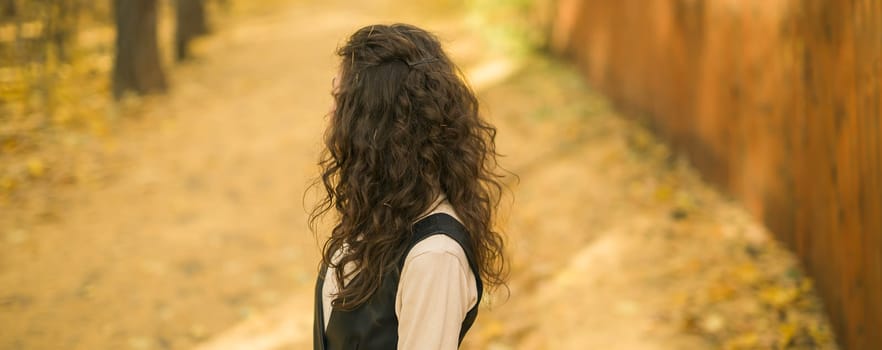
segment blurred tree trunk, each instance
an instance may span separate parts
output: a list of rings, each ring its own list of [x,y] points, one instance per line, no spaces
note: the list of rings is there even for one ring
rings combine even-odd
[[[209,33],[206,17],[205,4],[205,0],[176,0],[176,29],[175,38],[176,56],[179,61],[188,58],[190,54],[189,49],[189,44],[191,40],[199,36]]]
[[[118,99],[122,97],[125,92],[130,91],[140,94],[165,91],[167,87],[166,80],[161,66],[157,40],[157,0],[113,0],[116,26],[117,31],[116,50],[113,72],[113,89],[114,97]]]
[[[49,38],[56,49],[55,55],[61,62],[70,62],[71,50],[75,40],[79,14],[79,1],[71,0],[55,0],[54,15],[49,16],[47,27],[49,30]]]
[[[0,4],[0,17],[12,18],[16,16],[18,11],[16,5],[15,0],[3,0]]]

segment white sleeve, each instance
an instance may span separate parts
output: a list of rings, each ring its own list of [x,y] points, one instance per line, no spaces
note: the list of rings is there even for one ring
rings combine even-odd
[[[433,248],[420,250],[415,247],[406,259],[399,282],[398,295],[396,299],[396,310],[399,322],[398,331],[398,350],[457,350],[461,326],[466,314],[477,301],[476,282],[462,248],[450,238],[444,235],[436,235],[428,238],[418,244]]]

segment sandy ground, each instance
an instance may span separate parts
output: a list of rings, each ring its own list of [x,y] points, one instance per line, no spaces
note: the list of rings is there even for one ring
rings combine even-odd
[[[350,6],[339,1],[305,2],[232,22],[200,45],[197,60],[174,70],[174,90],[166,96],[146,101],[138,116],[121,123],[105,143],[109,155],[100,180],[60,188],[0,213],[0,349],[307,349],[311,343],[312,292],[319,250],[315,236],[307,230],[304,194],[317,169],[316,163],[336,60],[332,51],[354,29],[373,22],[407,21],[438,32],[479,93],[486,114],[498,127],[502,164],[521,178],[509,178],[510,192],[504,202],[499,224],[509,237],[512,276],[509,288],[489,295],[464,349],[627,349],[808,348],[834,347],[810,285],[787,253],[779,249],[744,211],[706,186],[685,163],[675,157],[636,122],[622,118],[570,68],[544,58],[507,56],[489,46],[478,28],[457,12],[385,4]]]

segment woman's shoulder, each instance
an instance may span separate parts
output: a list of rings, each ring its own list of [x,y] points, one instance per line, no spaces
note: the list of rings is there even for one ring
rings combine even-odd
[[[413,246],[407,255],[406,260],[419,256],[426,255],[434,255],[440,259],[444,255],[448,255],[456,257],[468,266],[467,257],[463,248],[455,239],[443,233],[438,233],[423,239]],[[455,210],[446,199],[446,196],[441,196],[437,204],[431,212],[427,213],[425,217],[437,214],[446,214],[458,222],[462,223]]]
[[[409,251],[405,261],[421,256],[427,255],[442,259],[446,256],[454,257],[465,262],[467,267],[467,258],[464,250],[456,240],[445,234],[439,233],[426,238],[419,242]]]

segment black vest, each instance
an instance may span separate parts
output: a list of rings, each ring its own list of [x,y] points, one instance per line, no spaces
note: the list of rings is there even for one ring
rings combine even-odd
[[[401,270],[408,252],[423,239],[438,234],[445,234],[458,242],[467,256],[469,265],[476,278],[477,294],[478,298],[476,304],[466,315],[461,326],[459,340],[460,344],[465,334],[475,321],[483,290],[482,282],[475,264],[474,255],[466,230],[455,218],[443,213],[438,213],[427,216],[413,225],[412,237],[398,264],[398,269],[386,273],[378,290],[363,304],[353,310],[347,311],[333,309],[326,330],[324,326],[324,318],[322,304],[322,288],[327,269],[326,265],[322,264],[316,287],[315,298],[314,331],[313,341],[315,350],[388,350],[397,348],[398,336],[398,321],[395,311],[395,302]]]

